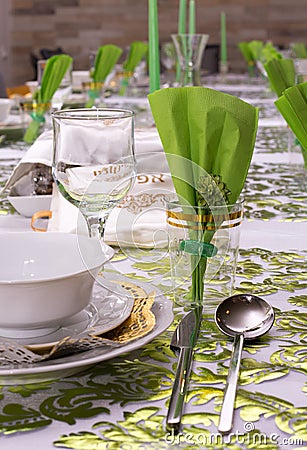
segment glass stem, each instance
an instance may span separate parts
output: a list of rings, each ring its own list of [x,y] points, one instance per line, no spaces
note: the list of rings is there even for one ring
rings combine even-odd
[[[107,216],[98,217],[94,216],[88,216],[90,217],[86,217],[86,221],[90,237],[92,238],[99,239],[103,239],[104,237],[105,225]]]

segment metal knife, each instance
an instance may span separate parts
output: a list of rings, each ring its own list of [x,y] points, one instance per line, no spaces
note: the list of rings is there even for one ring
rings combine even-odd
[[[172,337],[170,347],[175,353],[179,352],[177,368],[172,392],[167,417],[166,422],[168,427],[178,431],[180,427],[185,396],[188,386],[193,359],[194,346],[197,339],[201,321],[202,313],[202,307],[197,307],[188,313],[181,321],[178,325]]]

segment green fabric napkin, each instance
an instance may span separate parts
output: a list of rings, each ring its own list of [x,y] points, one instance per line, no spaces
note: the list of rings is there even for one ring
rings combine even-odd
[[[45,122],[45,114],[50,107],[50,103],[54,94],[59,87],[64,76],[67,71],[72,64],[73,60],[69,55],[63,54],[55,55],[47,60],[43,74],[40,87],[36,92],[33,100],[36,104],[35,108],[31,114],[32,119],[24,135],[24,141],[31,144],[38,136],[41,125]]]
[[[264,46],[264,44],[262,41],[258,40],[253,40],[248,42],[248,46],[250,51],[253,56],[254,60],[260,60],[261,56],[261,53]]]
[[[280,54],[276,48],[271,42],[267,42],[263,47],[261,51],[260,58],[260,60],[264,63],[265,63],[273,59],[282,59],[282,55]]]
[[[95,104],[95,100],[100,97],[101,85],[104,83],[108,75],[110,74],[122,53],[122,49],[115,45],[111,44],[107,44],[98,48],[91,77],[95,85],[96,82],[99,87],[91,87],[88,93],[89,98],[85,106],[89,108]]]
[[[123,64],[124,75],[119,93],[120,95],[124,95],[128,86],[129,80],[133,74],[137,66],[145,55],[147,55],[148,49],[148,44],[141,41],[136,41],[131,43],[129,51],[127,58]]]
[[[182,88],[170,88],[157,91],[148,96],[153,115],[167,158],[175,189],[179,197],[192,206],[204,206],[203,199],[200,193],[200,184],[208,185],[208,197],[207,206],[218,204],[222,199],[229,205],[236,202],[243,188],[252,156],[256,137],[258,118],[258,109],[236,97],[212,89],[201,87],[184,87]],[[203,287],[203,279],[206,268],[206,258],[201,258],[196,271],[192,273],[193,300],[202,301]],[[212,238],[212,232],[205,232],[202,238],[204,242],[209,242]],[[215,194],[210,197],[209,192],[213,185],[220,193],[220,197]]]
[[[296,42],[298,43],[292,43],[291,45],[291,49],[293,53],[295,58],[307,58],[307,49],[305,44],[300,42]]]
[[[65,74],[69,68],[72,64],[73,60],[69,55],[61,54],[53,56],[47,60],[45,68],[43,74],[40,88],[36,91],[36,95],[35,97],[39,103],[45,103],[51,101],[54,94],[60,85],[63,78]]]
[[[275,103],[276,106],[297,138],[301,146],[303,155],[305,168],[307,168],[307,82],[306,82],[287,88]]]
[[[92,78],[94,82],[104,82],[107,77],[113,69],[118,60],[122,53],[122,48],[112,44],[108,44],[103,46],[99,47],[95,60],[94,67],[92,74]]]
[[[123,68],[125,71],[132,72],[134,71],[136,67],[145,55],[147,54],[148,50],[148,44],[144,42],[140,41],[136,41],[131,43],[129,52],[126,60],[123,64]]]
[[[244,58],[247,63],[248,67],[248,71],[251,77],[252,76],[254,75],[255,61],[253,51],[252,53],[249,43],[250,42],[240,42],[238,45],[238,47],[242,54]]]
[[[267,73],[272,88],[279,98],[286,89],[294,85],[296,76],[294,63],[292,59],[283,59],[274,58],[263,65]]]
[[[257,40],[253,40],[253,41],[248,42],[248,47],[255,61],[261,61],[263,64],[271,60],[277,58],[281,60],[282,56],[271,42],[264,43],[261,41]]]

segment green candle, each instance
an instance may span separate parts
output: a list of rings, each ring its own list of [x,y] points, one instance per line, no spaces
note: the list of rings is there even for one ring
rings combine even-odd
[[[148,41],[149,49],[148,47],[149,57],[149,70],[150,90],[150,94],[156,90],[160,89],[160,72],[159,49],[158,22],[157,0],[149,0],[148,9]]]
[[[222,12],[221,15],[221,36],[220,34],[221,42],[221,57],[220,59],[221,63],[226,64],[227,64],[227,51],[226,32],[226,17],[224,12]]]
[[[195,34],[195,0],[190,0],[189,5],[189,34]]]
[[[178,25],[178,34],[185,34],[186,32],[186,0],[180,0],[179,8]]]

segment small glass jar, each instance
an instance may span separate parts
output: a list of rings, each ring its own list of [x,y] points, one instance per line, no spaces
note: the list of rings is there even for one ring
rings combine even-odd
[[[87,82],[83,82],[82,85],[82,90],[86,97],[86,107],[90,107],[95,106],[97,107],[102,106],[103,99],[104,95],[104,83],[102,82],[89,81]]]
[[[51,114],[50,116],[51,108],[51,102],[44,103],[40,103],[35,100],[32,100],[28,102],[21,102],[20,106],[22,114],[22,122],[24,130],[24,141],[30,144],[33,143],[42,132],[48,129],[52,129]]]

